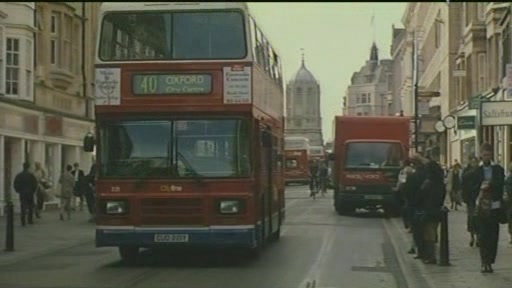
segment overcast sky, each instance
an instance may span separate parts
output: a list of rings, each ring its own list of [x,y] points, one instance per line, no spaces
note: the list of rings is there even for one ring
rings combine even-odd
[[[401,20],[407,3],[268,3],[249,3],[250,9],[260,27],[282,58],[285,78],[287,83],[300,66],[301,53],[300,49],[304,48],[306,61],[306,65],[320,83],[321,89],[321,106],[323,121],[323,132],[325,141],[332,139],[332,123],[334,116],[341,114],[342,101],[353,72],[358,71],[365,63],[369,56],[371,44],[375,40],[379,49],[379,59],[389,58],[393,23],[397,27],[403,27]],[[371,24],[372,15],[375,15],[375,34]]]

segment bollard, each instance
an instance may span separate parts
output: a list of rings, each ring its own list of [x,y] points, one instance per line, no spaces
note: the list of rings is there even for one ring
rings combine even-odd
[[[441,209],[441,224],[440,231],[440,258],[439,265],[442,266],[450,266],[449,257],[449,245],[448,222],[448,213],[449,209],[447,207],[443,206]]]
[[[14,251],[14,206],[12,202],[13,201],[7,201],[5,206],[6,212],[6,232],[5,251],[10,252]]]

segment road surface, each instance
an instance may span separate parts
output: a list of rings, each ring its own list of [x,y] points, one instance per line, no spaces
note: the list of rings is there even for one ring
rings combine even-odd
[[[286,220],[280,241],[269,245],[258,259],[246,260],[235,253],[197,251],[193,253],[153,251],[145,251],[142,255],[141,264],[134,267],[125,266],[120,263],[117,250],[112,248],[95,248],[93,242],[82,244],[30,259],[0,267],[0,287],[19,288],[91,288],[95,287],[150,288],[243,288],[340,288],[344,287],[359,288],[402,288],[406,287],[404,278],[399,268],[393,247],[384,228],[382,215],[362,214],[350,217],[337,215],[332,208],[332,191],[325,197],[314,200],[307,197],[307,186],[288,186],[286,194],[287,201]],[[66,231],[53,231],[50,233],[66,233]],[[36,238],[33,245],[37,245]]]

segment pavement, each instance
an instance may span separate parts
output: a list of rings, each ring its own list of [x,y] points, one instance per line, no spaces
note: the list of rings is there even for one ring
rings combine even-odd
[[[44,211],[40,219],[35,218],[32,225],[21,226],[19,214],[16,214],[14,220],[14,251],[8,252],[4,250],[5,245],[6,227],[6,217],[0,217],[0,252],[0,266],[13,264],[37,257],[43,256],[59,250],[93,241],[94,237],[94,223],[87,222],[90,218],[86,211],[73,212],[70,221],[59,221],[59,212],[55,210]]]
[[[62,223],[49,217],[29,228],[34,230],[26,242],[18,244],[16,253],[31,249],[31,243],[36,243],[40,246],[48,246],[52,239],[60,239],[58,245],[68,245],[57,250],[52,248],[39,256],[5,265],[0,263],[0,287],[19,288],[117,288],[156,288],[160,287],[225,288],[339,288],[343,287],[364,288],[370,287],[393,288],[406,288],[404,279],[395,256],[395,251],[385,231],[381,215],[340,216],[335,213],[332,204],[332,192],[315,200],[308,198],[307,186],[288,186],[287,190],[286,217],[280,241],[267,245],[260,257],[252,259],[230,251],[174,251],[142,251],[139,265],[131,266],[121,265],[117,251],[113,248],[95,248],[92,238],[92,230],[85,218],[73,220],[69,223]],[[1,253],[0,258],[4,258],[7,254]]]
[[[512,287],[512,263],[512,249],[509,245],[505,225],[502,226],[502,238],[494,274],[481,275],[477,248],[470,248],[465,230],[465,210],[449,212],[451,266],[424,265],[405,252],[410,244],[410,234],[406,233],[399,218],[387,219],[380,213],[369,214],[364,212],[349,216],[339,216],[333,211],[332,190],[324,197],[320,196],[315,200],[309,198],[307,186],[288,186],[286,194],[286,217],[280,241],[267,245],[260,258],[252,259],[225,251],[183,250],[157,251],[146,250],[141,253],[140,263],[134,267],[122,265],[116,248],[95,248],[94,243],[94,224],[90,223],[86,212],[75,212],[71,221],[59,221],[57,212],[47,212],[32,226],[21,227],[18,216],[16,220],[16,252],[0,252],[0,287],[21,288],[144,288],[148,287],[239,288],[340,288],[344,287],[359,288],[375,287],[384,288],[455,288],[488,287],[499,288]],[[0,240],[4,239],[5,219],[0,218]]]
[[[414,256],[406,253],[410,246],[412,241],[412,235],[406,232],[400,218],[395,218],[386,222],[385,225],[395,246],[402,248],[397,248],[397,256],[405,275],[407,275],[409,288],[423,287],[430,288],[440,287],[447,288],[479,288],[483,287],[504,288],[512,287],[512,247],[509,243],[509,238],[507,225],[501,225],[500,230],[500,239],[496,264],[493,266],[494,270],[494,274],[484,274],[480,273],[480,257],[478,248],[469,246],[469,236],[466,230],[466,211],[464,206],[457,211],[451,210],[448,215],[449,217],[449,240],[450,266],[444,267],[437,265],[426,265],[417,260],[413,259]],[[439,245],[437,245],[438,253],[439,256]]]

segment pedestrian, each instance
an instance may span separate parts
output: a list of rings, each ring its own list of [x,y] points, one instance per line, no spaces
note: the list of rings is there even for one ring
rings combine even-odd
[[[44,203],[46,200],[46,194],[47,184],[48,186],[46,179],[47,176],[45,171],[41,166],[40,162],[35,162],[35,166],[34,173],[33,173],[37,180],[38,186],[36,193],[36,199],[35,214],[37,218],[41,218],[41,213],[44,207]]]
[[[318,172],[321,191],[322,195],[325,195],[327,192],[328,173],[328,168],[326,163],[322,161],[323,162],[320,162],[319,172]]]
[[[34,200],[34,196],[36,192],[38,185],[36,177],[29,171],[30,164],[26,162],[23,165],[23,171],[16,175],[13,185],[15,190],[19,195],[20,204],[21,212],[21,222],[22,226],[26,226],[26,220],[28,220],[28,224],[33,224]]]
[[[493,273],[492,263],[493,265],[496,259],[499,236],[500,212],[503,197],[504,179],[504,170],[500,165],[496,164],[492,161],[493,146],[488,143],[484,143],[481,147],[480,152],[482,161],[480,167],[479,179],[480,189],[476,202],[477,223],[478,235],[480,243],[481,273]]]
[[[462,186],[462,170],[460,164],[456,163],[448,172],[446,180],[446,189],[450,197],[451,207],[452,210],[458,210],[458,206],[461,206],[461,195],[460,197]]]
[[[64,220],[64,214],[66,214],[69,221],[71,217],[71,201],[74,195],[73,193],[75,184],[75,180],[72,174],[73,167],[71,165],[67,165],[64,171],[60,177],[59,182],[61,184],[60,191],[60,220]]]
[[[96,166],[95,159],[93,156],[92,161],[93,159],[93,164],[92,164],[89,172],[85,179],[86,183],[85,192],[85,198],[87,206],[89,212],[91,217],[89,221],[91,222],[94,220],[95,212],[95,188],[96,170]]]
[[[310,160],[308,169],[309,179],[310,197],[314,197],[315,195],[318,191],[319,186],[318,179],[318,174],[319,170],[318,163],[314,160]]]
[[[508,176],[507,176],[505,181],[506,201],[508,229],[509,234],[510,238],[509,243],[512,244],[512,161],[508,166]]]
[[[406,196],[406,200],[411,217],[410,223],[414,245],[416,248],[416,254],[415,259],[423,259],[425,255],[424,242],[424,238],[423,236],[424,232],[425,214],[424,205],[425,197],[424,192],[421,188],[426,178],[426,171],[425,166],[422,160],[423,159],[419,154],[415,154],[410,159],[412,165],[415,171],[407,177],[405,186]]]
[[[480,189],[479,176],[480,171],[479,166],[479,158],[472,156],[474,157],[470,157],[468,166],[464,169],[462,177],[462,201],[466,204],[467,210],[467,231],[470,235],[470,247],[474,246],[476,240],[476,245],[478,248],[479,244],[475,222],[475,211],[476,201]]]
[[[423,262],[426,264],[437,264],[436,255],[436,244],[438,240],[438,228],[441,217],[441,209],[443,206],[446,193],[446,187],[444,183],[444,175],[443,170],[438,163],[430,159],[424,157],[421,159],[426,171],[426,178],[421,188],[424,198],[424,202],[423,202],[425,214],[424,231],[424,257]]]
[[[79,165],[76,161],[73,166],[74,168],[72,172],[72,174],[74,178],[74,188],[73,192],[75,197],[79,198],[79,208],[81,212],[83,209],[84,196],[86,188],[87,188],[87,184],[85,180],[85,176],[84,171],[79,168]],[[75,207],[75,202],[73,198],[72,202],[72,206]]]
[[[407,204],[405,184],[408,176],[412,174],[414,170],[411,165],[410,159],[406,159],[401,161],[401,165],[402,169],[400,170],[398,178],[397,185],[394,192],[396,205],[401,208],[401,212],[403,223],[405,229],[410,229],[410,219],[409,214],[407,211]]]

